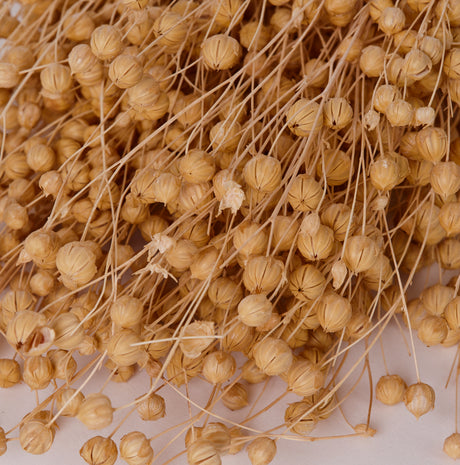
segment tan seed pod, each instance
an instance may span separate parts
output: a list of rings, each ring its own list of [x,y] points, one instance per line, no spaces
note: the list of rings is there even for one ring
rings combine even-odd
[[[317,317],[324,331],[329,332],[337,332],[343,330],[352,317],[352,307],[349,301],[345,298],[335,293],[326,293],[319,301],[317,311]]]
[[[390,35],[400,32],[404,27],[406,19],[404,12],[400,8],[394,7],[387,7],[382,11],[378,20],[379,29],[381,29],[385,34]]]
[[[97,271],[96,260],[96,256],[90,245],[90,241],[83,242],[75,241],[66,244],[58,250],[56,257],[56,266],[61,275],[60,279],[67,288],[73,290],[91,281]]]
[[[229,409],[233,411],[239,410],[247,406],[249,402],[248,399],[248,391],[244,384],[238,383],[233,383],[230,388],[224,387],[224,393],[222,397],[222,403]]]
[[[53,379],[54,371],[52,364],[49,358],[41,356],[33,356],[27,358],[24,363],[23,376],[24,382],[33,390],[41,390],[47,388],[52,379]]]
[[[17,384],[21,381],[21,374],[20,367],[17,361],[10,359],[2,358],[4,359],[0,359],[0,388],[8,388],[13,386]]]
[[[455,459],[459,459],[460,457],[460,434],[458,433],[453,433],[453,434],[446,438],[443,445],[443,450],[450,458]]]
[[[68,66],[56,63],[49,65],[41,71],[40,76],[40,80],[43,90],[51,94],[55,94],[66,93],[71,89],[72,85],[71,69]]]
[[[391,157],[383,156],[371,163],[370,170],[370,179],[373,186],[377,189],[383,191],[391,191],[400,181],[400,175],[397,162]]]
[[[268,465],[275,457],[277,449],[275,441],[267,437],[259,437],[250,442],[247,448],[247,453],[252,465]]]
[[[251,384],[257,384],[262,382],[267,379],[267,375],[257,367],[256,363],[252,360],[249,360],[243,364],[242,371],[242,379],[246,381]]]
[[[213,158],[209,156],[206,152],[199,150],[193,149],[188,151],[186,155],[180,159],[179,166],[179,171],[186,182],[193,183],[204,183],[212,180],[215,172],[215,166]]]
[[[187,458],[189,465],[221,465],[221,459],[219,453],[213,445],[211,441],[203,439],[198,439],[191,443],[187,448]]]
[[[442,343],[447,336],[448,332],[448,327],[446,322],[444,318],[432,315],[429,315],[422,319],[420,323],[417,334],[420,340],[427,346],[431,346]]]
[[[235,308],[243,297],[243,293],[241,287],[234,282],[230,278],[221,277],[212,282],[208,289],[208,296],[212,303],[217,307],[226,310]]]
[[[280,252],[287,251],[291,249],[292,245],[295,241],[295,237],[299,228],[299,222],[293,217],[279,215],[274,219],[273,226],[273,241],[275,249]]]
[[[21,230],[27,227],[29,223],[29,217],[27,209],[14,200],[11,199],[6,206],[3,215],[3,221],[10,229],[15,230]]]
[[[377,383],[376,388],[376,398],[381,402],[386,405],[394,405],[398,403],[403,401],[404,395],[407,387],[405,383],[402,378],[398,375],[387,375],[381,377]]]
[[[416,135],[415,142],[416,140],[416,145],[421,157],[425,160],[432,162],[438,162],[443,158],[447,151],[447,135],[443,128],[427,127],[420,130]]]
[[[84,400],[84,395],[80,392],[73,388],[69,387],[58,392],[56,399],[56,408],[61,411],[60,415],[74,417],[77,415],[81,405]]]
[[[235,39],[229,36],[222,34],[217,34],[204,40],[201,46],[201,55],[206,67],[213,70],[224,70],[232,68],[240,61],[242,54],[242,49],[240,43]]]
[[[460,265],[460,241],[456,239],[451,238],[443,240],[438,246],[437,249],[439,256],[438,260],[441,267],[445,269],[452,270],[457,269]]]
[[[77,369],[77,364],[75,360],[70,353],[64,350],[58,350],[55,349],[48,351],[47,356],[50,359],[53,366],[54,374],[54,378],[63,380],[68,382],[71,380]]]
[[[373,239],[367,236],[359,235],[349,237],[344,249],[343,259],[349,270],[355,273],[363,272],[369,269],[373,264],[376,254],[377,256],[379,251],[377,245]]]
[[[253,349],[254,360],[258,368],[264,373],[269,376],[275,376],[287,372],[292,364],[293,358],[292,352],[289,346],[282,340],[271,337],[267,337],[254,345],[254,351]]]
[[[228,28],[231,24],[235,26],[240,23],[243,17],[244,12],[247,7],[241,0],[224,0],[222,1],[213,1],[210,6],[212,16],[215,22],[220,26],[224,28]]]
[[[431,173],[430,180],[432,188],[435,192],[443,198],[446,199],[456,193],[460,188],[460,166],[451,161],[449,162],[440,162],[434,165]]]
[[[287,374],[287,381],[289,390],[300,396],[310,396],[318,392],[321,387],[322,389],[325,379],[324,372],[308,360],[301,360],[293,363],[290,368]]]
[[[455,292],[453,288],[449,286],[445,286],[441,284],[436,284],[427,288],[422,291],[419,298],[427,312],[431,315],[438,316],[442,316],[447,306],[455,297]]]
[[[396,100],[401,99],[401,93],[397,87],[389,84],[385,84],[380,86],[375,90],[373,98],[373,105],[376,110],[382,113],[386,112],[389,105]]]
[[[63,22],[63,32],[66,38],[70,40],[75,42],[88,41],[91,37],[92,32],[95,28],[95,24],[91,16],[88,12],[82,12],[67,16]]]
[[[247,257],[260,254],[265,253],[268,246],[268,234],[259,224],[251,222],[244,222],[236,228],[233,237],[233,244],[239,253]]]
[[[215,337],[214,323],[207,321],[196,321],[188,325],[182,330],[181,335],[182,337],[179,345],[184,355],[192,359],[198,358],[201,354],[213,341]]]
[[[121,33],[115,26],[105,24],[96,28],[92,33],[90,43],[91,50],[95,56],[101,60],[111,60],[118,56],[123,49],[123,45]]]
[[[444,318],[446,319],[448,325],[451,330],[455,330],[460,329],[460,297],[456,297],[451,300],[445,308],[444,314]]]
[[[72,74],[76,74],[77,79],[81,83],[77,76],[82,73],[86,73],[90,72],[95,69],[98,69],[99,63],[96,56],[93,53],[90,46],[86,44],[80,44],[73,47],[68,56],[68,61]],[[102,78],[102,72],[101,75]]]
[[[414,109],[411,104],[407,102],[402,99],[397,99],[388,105],[388,106],[385,114],[392,127],[402,127],[410,125],[413,120],[414,116]]]
[[[297,246],[302,256],[311,261],[324,260],[332,253],[334,246],[334,232],[328,226],[320,225],[317,231],[313,234],[311,234],[300,232],[297,238]]]
[[[46,452],[50,449],[53,443],[55,434],[53,426],[48,426],[42,421],[33,419],[23,423],[19,429],[19,440],[22,448],[27,452],[31,454],[38,455],[44,454]]]
[[[119,445],[120,455],[129,465],[149,465],[153,459],[154,453],[149,441],[143,433],[136,431],[134,431],[127,434],[122,437]]]
[[[147,421],[154,421],[164,417],[166,414],[166,409],[165,402],[164,398],[158,395],[153,393],[146,398],[142,400],[137,399],[136,408],[138,413],[142,420]]]
[[[218,422],[210,422],[201,430],[201,434],[200,439],[210,441],[218,453],[226,453],[230,447],[231,437],[229,429],[222,423]]]
[[[7,449],[7,440],[5,432],[3,428],[1,426],[0,429],[0,456],[4,455],[6,453]]]
[[[316,167],[316,171],[319,178],[324,178],[328,186],[338,186],[344,184],[350,177],[353,173],[354,169],[349,155],[340,150],[329,149],[331,150],[325,150],[321,160],[319,160]]]
[[[238,147],[242,133],[242,127],[238,122],[230,120],[220,121],[211,127],[209,135],[212,148],[217,151],[230,152],[235,151]]]
[[[291,431],[300,435],[309,435],[314,429],[318,421],[317,417],[312,413],[308,413],[312,408],[310,403],[303,401],[290,403],[285,411],[284,418],[286,425]]]
[[[184,44],[188,29],[184,17],[179,14],[171,12],[166,12],[156,19],[153,26],[153,31],[159,45],[167,47],[173,50],[177,50]]]
[[[253,188],[261,192],[273,192],[281,186],[282,177],[281,164],[276,158],[264,155],[257,155],[246,163],[243,172],[243,176],[247,184]]]
[[[436,115],[435,110],[431,107],[425,106],[423,107],[417,108],[415,111],[415,126],[430,126],[434,124]]]
[[[429,56],[422,51],[415,48],[413,48],[404,58],[403,72],[409,80],[417,81],[422,79],[429,74],[432,68],[432,62]]]
[[[111,439],[100,436],[96,436],[86,441],[80,450],[80,456],[90,465],[114,465],[117,459],[118,451],[115,442]]]
[[[332,129],[341,129],[349,125],[353,118],[353,110],[350,104],[343,98],[339,97],[335,97],[330,99],[325,103],[323,111],[324,119],[324,125]]]
[[[443,71],[448,78],[455,79],[460,79],[460,48],[452,48],[447,54],[444,61],[443,67]]]
[[[244,285],[249,292],[258,294],[259,293],[267,294],[275,290],[280,283],[282,279],[284,269],[284,265],[282,261],[271,257],[257,256],[249,259],[243,273],[243,281]]]
[[[427,413],[434,408],[435,402],[435,392],[430,386],[424,383],[419,382],[409,386],[406,390],[403,399],[407,409],[418,419],[421,416]]]
[[[29,311],[33,311],[36,303],[36,301],[31,293],[23,289],[19,289],[15,290],[11,289],[3,294],[0,301],[2,312],[2,316],[5,323],[10,322],[17,313],[28,310]],[[41,317],[37,316],[36,320],[42,321]]]
[[[78,412],[77,417],[88,429],[93,430],[103,429],[112,423],[113,415],[113,410],[110,399],[106,395],[96,393],[88,395],[82,403]]]
[[[55,331],[55,337],[54,344],[61,349],[68,350],[75,349],[83,340],[85,334],[83,328],[80,324],[79,318],[75,315],[71,313],[64,313],[56,317],[51,328]]]
[[[323,190],[321,186],[311,175],[301,174],[295,178],[288,193],[288,201],[294,210],[303,212],[315,210],[321,200],[323,194]]]
[[[381,47],[374,45],[363,48],[361,54],[359,61],[359,65],[362,72],[368,77],[378,77],[383,73],[384,69],[385,55],[385,51]]]
[[[125,54],[121,54],[115,58],[110,65],[108,75],[112,82],[118,87],[122,89],[126,89],[134,86],[143,78],[143,68],[139,59],[133,56]]]
[[[312,265],[307,264],[296,269],[290,274],[288,282],[289,286],[289,289],[296,299],[303,301],[309,301],[314,300],[321,296],[326,285],[326,281],[324,275],[317,268]]]
[[[36,172],[46,172],[51,170],[54,166],[56,157],[55,153],[52,148],[43,144],[35,144],[28,150],[26,155],[27,163],[32,170]]]
[[[0,63],[0,88],[7,89],[16,87],[20,80],[19,70],[15,64],[3,62],[4,63]]]
[[[265,294],[251,294],[242,299],[238,305],[238,314],[241,321],[248,326],[255,327],[263,325],[269,321],[272,315],[273,307],[271,303],[267,298]]]
[[[121,367],[125,367],[133,365],[142,359],[143,353],[140,345],[135,345],[142,341],[135,332],[129,329],[123,329],[113,334],[113,335],[109,340],[107,346],[107,354],[112,361],[117,365]]]
[[[130,328],[136,326],[141,321],[143,314],[143,305],[141,300],[135,297],[126,295],[118,298],[110,307],[110,317],[115,324],[123,328]]]
[[[303,98],[294,103],[289,109],[286,114],[287,123],[290,130],[296,135],[302,137],[308,137],[311,133],[315,133],[319,131],[323,124],[323,115],[320,109],[320,105],[316,102]]]
[[[239,351],[246,352],[252,344],[255,336],[253,327],[250,327],[239,321],[232,325],[232,330],[227,333],[224,337],[222,341],[222,348],[227,351]]]

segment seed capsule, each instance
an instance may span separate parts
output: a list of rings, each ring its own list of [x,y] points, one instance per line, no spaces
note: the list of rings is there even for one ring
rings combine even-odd
[[[403,400],[406,389],[406,385],[400,376],[396,375],[387,375],[381,377],[378,382],[376,386],[376,397],[378,400],[386,405],[395,405]]]
[[[108,75],[112,82],[118,87],[122,89],[126,89],[134,86],[142,79],[143,73],[143,69],[139,59],[130,55],[123,54],[116,57],[110,65]]]
[[[116,445],[112,439],[100,436],[96,436],[86,441],[80,450],[80,456],[90,465],[114,465],[117,459],[118,452]]]
[[[223,351],[215,351],[205,356],[203,362],[202,373],[206,380],[213,384],[220,384],[230,379],[236,371],[236,361],[231,355]]]
[[[421,416],[427,413],[434,408],[435,402],[435,393],[433,389],[428,385],[420,382],[415,384],[411,385],[407,388],[403,399],[407,409],[418,419]]]
[[[69,387],[59,392],[56,398],[56,406],[58,410],[62,410],[60,414],[64,416],[74,417],[77,415],[81,405],[84,400],[84,396],[81,392],[77,392],[77,390]]]
[[[189,465],[221,465],[221,459],[218,452],[214,446],[211,441],[203,439],[198,439],[190,444],[187,448],[187,458]]]
[[[424,317],[420,323],[417,334],[419,338],[425,345],[430,346],[442,343],[447,336],[448,332],[448,327],[446,322],[444,318],[431,315]]]
[[[368,77],[379,77],[383,73],[384,69],[385,56],[385,52],[380,46],[371,45],[363,49],[359,60],[359,64],[360,68],[364,74]]]
[[[45,420],[33,419],[23,423],[19,429],[19,440],[22,448],[27,452],[36,455],[44,454],[46,452],[50,449],[54,440],[55,431],[53,426],[48,427]]]
[[[122,37],[118,29],[114,26],[106,24],[96,28],[92,33],[90,43],[91,49],[94,55],[101,60],[111,60],[120,54],[123,47]]]
[[[316,102],[304,98],[299,100],[292,105],[287,112],[286,117],[289,128],[296,136],[307,137],[312,133],[318,132],[321,128],[323,124],[323,116],[320,110],[320,105]]]
[[[446,438],[444,442],[443,449],[443,450],[450,458],[455,459],[459,459],[460,457],[460,434],[458,433],[453,433],[453,434]]]
[[[222,34],[217,34],[206,39],[201,46],[201,52],[205,65],[209,68],[215,70],[224,70],[232,68],[241,60],[242,50],[241,46],[237,40],[229,36]]]
[[[102,394],[95,393],[88,395],[81,405],[77,417],[88,429],[93,430],[103,429],[112,423],[113,415],[113,409],[109,398]]]
[[[153,31],[157,39],[158,44],[169,48],[172,50],[177,50],[184,44],[187,31],[187,27],[184,18],[179,14],[171,12],[166,12],[156,19],[153,26]]]
[[[165,401],[164,398],[156,394],[151,394],[145,399],[139,402],[137,402],[136,407],[138,413],[142,420],[147,421],[154,421],[164,417],[166,413]]]
[[[242,409],[248,405],[248,390],[243,384],[239,383],[235,383],[229,388],[231,389],[224,388],[225,392],[222,397],[222,403],[229,409],[233,411]]]
[[[247,453],[252,465],[268,465],[274,459],[277,450],[275,441],[267,437],[259,437],[250,443],[247,448]]]
[[[257,256],[249,259],[243,273],[243,281],[244,285],[249,292],[257,294],[260,293],[267,294],[275,290],[281,281],[284,268],[283,262],[272,257]]]
[[[452,162],[439,162],[432,169],[430,178],[431,186],[436,193],[445,199],[457,193],[460,188],[460,166],[451,161]]]
[[[254,346],[254,360],[258,368],[264,373],[269,376],[275,376],[287,372],[292,363],[293,359],[292,352],[287,343],[282,340],[271,337],[267,337]]]
[[[348,323],[352,316],[352,308],[350,302],[346,299],[335,293],[328,293],[323,296],[318,303],[317,316],[322,328],[327,332],[337,332],[342,330]]]
[[[430,127],[425,127],[416,134],[415,140],[418,151],[423,159],[432,162],[438,162],[445,156],[448,147],[447,142],[447,134],[442,128]]]
[[[343,258],[345,263],[350,270],[355,273],[359,273],[368,270],[372,266],[376,256],[378,255],[378,247],[374,240],[369,237],[361,235],[349,237],[344,250],[344,254]]]
[[[261,192],[272,192],[279,188],[281,184],[282,178],[281,164],[276,158],[263,155],[257,155],[248,162],[246,164],[243,171],[243,175],[246,182],[251,187]]]
[[[21,378],[21,374],[20,367],[17,361],[10,359],[0,359],[0,388],[8,388],[13,386],[20,382]],[[2,455],[0,452],[0,456]]]
[[[154,453],[149,441],[143,433],[137,431],[133,431],[123,436],[120,442],[120,456],[130,465],[147,465],[151,463]]]
[[[297,176],[292,184],[288,194],[288,201],[294,210],[303,212],[315,210],[321,200],[323,190],[321,186],[311,175],[302,174]]]

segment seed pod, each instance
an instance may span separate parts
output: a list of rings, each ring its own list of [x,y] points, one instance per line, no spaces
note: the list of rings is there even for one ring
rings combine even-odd
[[[455,330],[460,329],[460,297],[456,297],[450,301],[446,307],[444,312],[444,316],[451,330]]]
[[[143,312],[143,305],[141,300],[137,298],[126,295],[117,299],[110,307],[110,315],[113,322],[117,325],[123,328],[130,328],[136,326],[142,318]]]
[[[95,28],[95,24],[93,20],[88,12],[80,12],[66,17],[63,22],[63,32],[66,38],[72,41],[79,42],[86,41],[90,39],[92,33]]]
[[[246,381],[251,384],[257,384],[262,382],[267,379],[267,375],[257,367],[256,363],[252,360],[249,360],[243,364],[242,371],[242,379]]]
[[[204,378],[212,384],[220,384],[230,379],[236,371],[236,363],[234,358],[229,354],[223,351],[217,351],[209,354],[204,357],[202,370]]]
[[[29,357],[24,361],[23,378],[24,382],[33,390],[37,390],[46,389],[53,378],[54,372],[52,364],[49,358],[40,356],[32,356],[34,357]]]
[[[54,440],[55,431],[53,426],[47,426],[45,421],[42,421],[37,419],[33,419],[23,423],[19,428],[19,440],[22,448],[27,452],[36,455],[43,454],[49,450]]]
[[[2,62],[4,63],[0,63],[0,88],[8,89],[16,87],[20,80],[19,70],[15,64]]]
[[[1,426],[0,429],[0,456],[4,455],[6,453],[7,449],[7,441],[5,432],[3,428]]]
[[[316,393],[323,386],[325,379],[324,373],[316,366],[308,360],[301,360],[293,363],[290,368],[287,374],[287,381],[289,390],[301,396],[310,396]]]
[[[253,188],[261,192],[272,192],[280,187],[282,179],[281,164],[276,158],[263,155],[257,155],[247,162],[242,173],[247,184]]]
[[[179,171],[186,182],[191,183],[203,183],[209,181],[213,178],[215,171],[215,167],[214,160],[206,152],[199,150],[193,149],[188,151],[186,155],[180,159],[179,166]]]
[[[153,31],[159,45],[166,47],[171,50],[174,51],[180,48],[185,42],[188,28],[187,28],[184,17],[179,14],[170,12],[166,12],[156,19],[153,26]]]
[[[348,323],[352,316],[352,308],[350,302],[346,299],[335,293],[328,293],[323,296],[318,303],[317,316],[322,328],[327,332],[337,332],[342,330]]]
[[[348,268],[354,273],[359,273],[368,270],[374,264],[375,257],[379,252],[378,247],[374,240],[369,237],[361,235],[349,237],[344,249],[343,259]]]
[[[95,56],[101,60],[111,60],[119,55],[123,48],[122,37],[119,30],[114,26],[103,24],[92,31],[90,43],[91,50]]]
[[[325,150],[322,159],[318,161],[316,168],[317,175],[321,178],[325,179],[328,186],[338,186],[346,182],[353,173],[354,169],[350,157],[344,151],[331,149],[332,150]]]
[[[11,199],[7,204],[4,210],[3,215],[3,221],[10,229],[15,230],[21,230],[27,227],[29,220],[27,209],[14,200]]]
[[[84,242],[74,241],[66,244],[59,249],[56,256],[56,266],[61,275],[60,279],[67,288],[73,290],[88,283],[93,278],[97,271],[96,260],[96,256],[91,247],[91,241]]]
[[[63,313],[54,320],[52,328],[55,332],[55,337],[54,344],[61,349],[68,350],[75,349],[82,341],[85,334],[83,328],[80,324],[79,318],[75,315],[71,313]]]
[[[453,79],[460,79],[460,48],[452,48],[447,54],[444,61],[443,70],[447,77]]]
[[[232,330],[227,333],[224,337],[222,341],[222,348],[225,350],[230,352],[235,351],[247,351],[253,342],[255,336],[254,332],[254,328],[246,325],[241,322],[237,322],[232,326]]]
[[[229,36],[222,34],[218,34],[205,39],[201,46],[201,54],[207,68],[214,70],[224,70],[232,68],[240,61],[242,53],[241,46],[237,40]]]
[[[110,425],[113,419],[113,410],[110,399],[106,396],[102,394],[94,393],[96,394],[90,394],[82,403],[78,412],[77,418],[89,429],[92,430],[102,429]]]
[[[242,133],[241,125],[235,121],[227,120],[229,121],[221,121],[212,126],[209,133],[210,141],[213,149],[217,151],[232,152],[238,148]]]
[[[233,244],[239,253],[247,257],[251,255],[258,255],[264,253],[268,246],[268,234],[259,224],[250,222],[245,222],[237,227],[233,236]]]
[[[48,66],[41,71],[40,76],[40,80],[43,90],[51,94],[55,94],[66,93],[71,89],[72,85],[72,81],[71,72],[70,68],[66,66],[61,64],[55,63]]]
[[[459,459],[460,457],[460,434],[458,433],[453,433],[453,434],[446,438],[444,442],[443,449],[443,450],[450,458],[455,459]]]
[[[321,224],[315,233],[311,234],[304,232],[300,232],[297,238],[297,245],[300,253],[308,260],[313,261],[324,260],[332,253],[334,246],[334,233],[331,228],[330,228]]]
[[[230,430],[222,423],[216,422],[212,422],[205,425],[201,431],[200,439],[210,441],[213,446],[217,451],[219,453],[226,453],[230,445],[231,439]]]
[[[269,376],[275,376],[287,372],[291,365],[293,360],[292,352],[287,343],[282,340],[271,337],[267,337],[257,343],[256,343],[253,350],[254,360],[258,368],[264,373]]]
[[[142,420],[147,421],[154,421],[164,417],[166,413],[165,401],[163,397],[153,393],[148,396],[147,398],[136,403],[136,408],[138,413]]]
[[[391,191],[400,181],[400,176],[397,163],[392,157],[384,156],[372,162],[370,169],[370,179],[373,186],[377,189],[383,191]]]
[[[234,383],[229,389],[224,387],[224,393],[222,397],[222,403],[229,409],[233,411],[242,409],[248,405],[248,390],[243,384],[239,383]]]
[[[275,250],[281,252],[290,250],[295,239],[299,226],[298,221],[293,217],[279,215],[274,219],[273,226],[273,242],[275,245]]]
[[[112,439],[100,436],[96,436],[86,441],[80,450],[80,456],[90,465],[114,465],[117,459],[118,454],[116,445]]]
[[[329,128],[338,130],[343,128],[349,125],[353,118],[353,110],[350,104],[343,98],[337,97],[329,99],[325,104],[323,109],[324,119],[324,124]]]
[[[452,287],[446,286],[440,284],[436,284],[422,291],[420,295],[420,300],[425,308],[429,314],[436,316],[442,316],[448,304],[453,300],[455,296],[455,292]]]
[[[287,123],[290,130],[296,135],[302,137],[308,137],[311,133],[315,133],[319,131],[323,124],[323,116],[320,110],[320,105],[316,102],[303,98],[294,103],[289,109],[286,114]]]
[[[221,465],[221,459],[216,449],[213,445],[212,442],[204,439],[198,439],[190,444],[187,448],[187,458],[189,465]]]
[[[123,436],[120,442],[120,456],[130,465],[147,465],[151,463],[154,453],[149,441],[143,433],[137,431],[133,431]]]
[[[359,61],[359,65],[362,72],[368,77],[379,77],[383,73],[384,69],[385,56],[385,52],[380,46],[371,45],[363,49]]]
[[[242,299],[238,305],[238,314],[241,321],[248,326],[255,327],[263,325],[269,321],[272,315],[273,307],[271,303],[267,298],[265,294],[252,294]]]
[[[444,318],[432,315],[428,315],[421,321],[418,330],[417,334],[419,338],[425,345],[430,346],[442,343],[447,336],[448,332],[448,327],[446,322]]]
[[[130,88],[137,84],[143,78],[143,68],[139,59],[133,56],[125,54],[121,54],[115,58],[110,65],[108,75],[112,82],[119,88],[124,89]]]
[[[432,68],[432,62],[429,56],[422,51],[415,48],[413,48],[404,58],[403,72],[409,80],[417,81],[422,79],[429,74]]]
[[[402,378],[398,375],[387,375],[381,377],[378,382],[376,386],[376,398],[381,402],[386,405],[394,405],[402,401],[407,387],[405,383]]]
[[[26,290],[17,289],[19,290],[11,290],[6,292],[2,297],[1,301],[2,316],[5,323],[9,323],[15,316],[18,312],[29,311],[33,311],[36,302],[33,296]],[[35,315],[36,318],[35,321],[40,320],[38,321],[42,322],[41,317]]]
[[[84,395],[80,392],[73,388],[68,387],[58,392],[56,399],[56,408],[59,410],[63,409],[60,414],[64,416],[74,417],[77,415],[81,405],[84,400]]]
[[[18,362],[12,359],[0,359],[0,388],[8,388],[13,386],[17,384],[21,381],[21,374],[20,367]],[[0,452],[0,456],[2,455]]]
[[[311,211],[316,209],[323,195],[323,190],[321,186],[311,175],[302,174],[297,176],[292,184],[288,194],[288,201],[294,210],[299,211]]]
[[[379,29],[383,31],[385,34],[390,35],[400,32],[404,27],[406,19],[404,13],[400,8],[394,7],[387,7],[382,11],[378,20]]]
[[[415,126],[430,126],[434,124],[436,115],[435,110],[431,107],[420,107],[415,110]]]
[[[309,435],[314,429],[318,421],[317,417],[312,413],[306,413],[312,409],[312,405],[310,403],[303,401],[290,403],[285,411],[284,418],[286,425],[291,431],[300,435]]]
[[[214,332],[214,323],[207,321],[196,321],[186,326],[181,332],[181,340],[179,345],[184,355],[192,359],[198,358],[201,354],[213,341],[215,337]]]
[[[360,57],[363,46],[363,42],[359,38],[353,37],[345,37],[340,43],[336,49],[338,57],[340,58],[344,57],[346,61],[352,63],[356,62],[359,57]]]
[[[289,275],[289,289],[298,300],[305,301],[314,300],[321,296],[324,290],[326,284],[325,277],[315,266],[306,264],[296,269]]]
[[[397,99],[389,104],[385,114],[392,127],[401,127],[410,125],[414,117],[414,109],[411,104],[401,99]]]
[[[406,390],[403,399],[407,409],[418,419],[421,416],[427,413],[434,408],[435,402],[435,393],[433,389],[428,385],[420,382],[409,386]]]
[[[268,465],[274,459],[277,450],[275,441],[267,437],[259,437],[254,440],[248,445],[247,450],[248,456],[250,460],[252,465]]]
[[[449,162],[440,162],[435,164],[431,172],[430,182],[433,190],[444,199],[446,199],[456,193],[460,188],[460,166],[451,161]]]
[[[401,98],[401,94],[398,88],[396,86],[385,84],[380,86],[375,90],[373,100],[373,105],[376,110],[382,113],[386,112],[389,105],[393,102]]]
[[[220,26],[224,28],[228,28],[231,25],[235,26],[240,23],[243,17],[244,12],[247,6],[240,0],[225,0],[221,1],[213,1],[210,6],[211,10],[211,15],[214,21]]]
[[[422,158],[425,160],[432,162],[439,162],[445,155],[447,151],[447,134],[442,128],[426,127],[419,131],[416,136],[416,145]]]
[[[282,261],[271,257],[257,256],[249,259],[243,273],[243,281],[244,285],[249,292],[257,294],[262,293],[267,294],[276,289],[280,282],[281,281],[284,269],[284,265]]]
[[[53,349],[48,352],[47,355],[51,362],[53,367],[53,375],[55,379],[60,379],[68,382],[71,380],[77,369],[77,364],[75,360],[70,353],[64,350],[59,350]]]
[[[113,334],[113,335],[109,340],[107,347],[107,353],[111,360],[117,365],[121,367],[126,367],[135,364],[141,359],[142,355],[141,347],[135,344],[142,342],[135,332],[129,329],[123,329]]]

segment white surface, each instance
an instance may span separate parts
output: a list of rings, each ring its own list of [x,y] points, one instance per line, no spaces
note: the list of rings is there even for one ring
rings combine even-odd
[[[443,389],[457,348],[436,347],[428,349],[416,343],[422,380],[433,386],[436,391],[436,408],[417,422],[402,404],[391,407],[384,406],[374,399],[370,425],[378,431],[373,438],[356,437],[303,443],[285,440],[278,441],[278,454],[272,463],[276,465],[286,464],[361,465],[415,464],[420,465],[439,465],[453,463],[442,451],[443,440],[454,431],[454,412],[455,390],[453,380],[446,390]],[[77,452],[86,439],[96,434],[109,435],[114,427],[98,432],[89,432],[77,419],[61,418],[54,445],[49,452],[41,456],[28,455],[21,449],[18,441],[10,441],[8,451],[0,460],[0,464],[17,465],[84,464]],[[179,396],[166,389],[159,392],[167,398],[167,417],[156,422],[142,422],[135,412],[114,436],[117,445],[122,435],[134,430],[141,430],[148,436],[152,436],[187,418],[187,405]],[[408,356],[406,348],[397,326],[393,324],[385,331],[383,340],[387,362],[390,372],[400,374],[409,385],[416,381],[412,357]],[[34,407],[34,395],[23,384],[8,390],[0,390],[0,425],[7,430]],[[357,388],[344,404],[344,411],[351,424],[363,423],[366,419],[369,395],[368,379],[366,374]],[[113,400],[114,406],[123,405],[148,390],[148,380],[139,374],[127,384],[110,383],[106,391]],[[339,411],[314,430],[316,436],[351,433]],[[268,428],[282,423],[286,402],[282,402],[268,412],[266,416],[248,424],[254,428]],[[374,385],[384,372],[380,347],[377,343],[370,354]],[[237,455],[223,457],[223,465],[250,464],[245,451]],[[183,435],[155,463],[160,464],[183,449]],[[207,399],[202,390],[203,383],[198,382],[200,388],[196,390],[196,382],[191,385],[192,395],[197,396],[202,406]],[[225,412],[229,419],[236,421],[247,414],[247,408],[239,412],[230,412],[224,408],[218,408],[218,412]],[[173,437],[172,433],[151,442],[155,452],[159,452],[166,442]],[[269,398],[273,398],[284,389],[284,384],[279,382],[271,385]],[[101,378],[90,383],[83,392],[88,393],[96,391]],[[186,464],[185,455],[171,462],[177,464]],[[114,424],[126,414],[124,410],[116,413]],[[0,354],[5,354],[6,344],[1,343]],[[39,399],[46,398],[43,391]],[[358,348],[357,353],[361,353],[363,348]],[[119,459],[116,464],[125,463]],[[343,395],[347,388],[340,391]]]

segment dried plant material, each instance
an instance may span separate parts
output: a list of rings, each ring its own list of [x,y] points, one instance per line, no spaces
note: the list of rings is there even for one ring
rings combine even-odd
[[[274,458],[276,454],[276,443],[271,439],[267,437],[261,437],[256,439],[249,444],[247,448],[247,453],[252,465],[268,465]]]
[[[419,382],[408,387],[405,392],[403,399],[407,409],[418,419],[421,416],[427,413],[434,408],[435,400],[435,394],[433,389],[428,385],[424,383]]]
[[[80,456],[90,465],[114,465],[117,459],[118,453],[116,445],[112,439],[99,436],[95,436],[87,441],[80,450]]]
[[[93,430],[103,429],[112,423],[113,415],[113,409],[109,398],[102,394],[91,394],[85,398],[78,411],[77,417],[88,429]]]
[[[402,401],[407,387],[405,383],[399,375],[387,375],[381,377],[378,382],[376,386],[376,397],[378,400],[386,405],[394,405]]]

